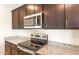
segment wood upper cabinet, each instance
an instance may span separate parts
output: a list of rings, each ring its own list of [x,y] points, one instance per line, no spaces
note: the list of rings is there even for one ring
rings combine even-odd
[[[47,29],[63,29],[65,24],[63,23],[65,23],[64,20],[64,5],[63,4],[59,5],[61,4],[48,4],[44,5],[44,22],[43,27]]]
[[[33,4],[26,4],[25,7],[26,16],[29,15],[34,14],[35,10],[34,7],[35,9],[35,5]]]
[[[66,18],[66,28],[71,29],[79,29],[79,4],[68,4],[66,5],[65,6]]]
[[[64,4],[57,4],[56,7],[56,16],[55,14],[56,18],[56,28],[59,29],[65,29],[65,12],[64,7],[65,9],[64,5],[65,6]]]
[[[43,5],[41,4],[26,4],[26,16],[29,15],[36,13],[42,12],[43,10]]]
[[[18,29],[19,27],[19,15],[18,8],[12,11],[12,29]]]
[[[24,27],[24,16],[26,16],[25,5],[24,5],[20,7],[19,10],[19,29],[23,29]]]
[[[15,10],[12,11],[12,29],[23,29],[24,27],[24,16],[26,15],[25,10],[25,5],[24,5],[20,7],[15,9]]]
[[[35,13],[38,13],[43,12],[44,8],[44,5],[42,4],[35,4]]]

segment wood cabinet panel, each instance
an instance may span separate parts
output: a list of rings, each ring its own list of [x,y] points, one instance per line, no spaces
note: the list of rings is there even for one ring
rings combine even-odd
[[[19,27],[19,17],[18,8],[12,11],[12,29],[18,29]]]
[[[25,9],[26,13],[26,17],[28,15],[34,14],[35,10],[35,5],[31,4],[26,4],[25,8],[26,10]]]
[[[5,42],[5,55],[31,55],[33,54],[20,50],[17,46],[17,45],[10,43],[6,41]]]
[[[44,6],[44,25],[43,26],[47,29],[63,29],[64,27],[64,5],[56,4],[47,4],[45,5]]]
[[[17,50],[17,46],[13,44],[12,43],[10,49],[11,47],[11,55],[17,55],[18,54]]]
[[[55,18],[56,22],[56,28],[59,29],[65,29],[65,23],[66,25],[65,20],[65,12],[64,8],[65,10],[65,5],[63,4],[56,4],[56,12],[55,10],[56,14],[55,17],[56,15],[56,20]]]
[[[17,55],[17,46],[13,44],[8,42],[9,41],[5,41],[5,55]]]
[[[43,12],[44,8],[44,5],[42,4],[35,4],[35,13],[38,13]]]
[[[19,28],[22,29],[24,28],[24,16],[26,16],[25,5],[24,5],[20,7],[19,10]]]
[[[11,54],[10,50],[10,46],[9,42],[5,41],[5,55],[10,55]]]
[[[71,29],[79,29],[79,4],[67,4],[66,6],[65,4],[66,16],[66,28]]]

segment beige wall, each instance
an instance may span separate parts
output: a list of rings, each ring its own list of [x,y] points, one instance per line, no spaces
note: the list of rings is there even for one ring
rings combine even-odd
[[[18,5],[0,5],[0,54],[2,52],[3,54],[4,50],[4,37],[11,36],[29,36],[30,32],[30,30],[26,31],[28,30],[12,30],[12,21],[11,10],[17,6],[20,6]]]

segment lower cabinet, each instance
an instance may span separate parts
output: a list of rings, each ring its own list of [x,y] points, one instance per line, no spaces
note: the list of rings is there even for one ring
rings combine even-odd
[[[5,42],[5,55],[10,55],[11,54],[10,50],[11,51],[10,47],[10,43],[6,41]]]
[[[29,53],[21,50],[17,47],[18,46],[7,41],[5,41],[5,55],[33,55]]]
[[[12,55],[17,55],[18,54],[17,49],[18,49],[16,45],[12,44],[10,44],[11,46],[10,45],[11,51],[10,50],[11,54]]]

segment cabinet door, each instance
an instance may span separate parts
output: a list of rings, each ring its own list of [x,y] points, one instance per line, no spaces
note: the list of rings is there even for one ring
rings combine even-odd
[[[71,29],[79,29],[79,4],[67,4],[66,6],[65,4],[66,16],[66,28]]]
[[[20,7],[19,10],[19,28],[22,29],[24,28],[24,22],[25,10],[25,5],[24,5]]]
[[[56,18],[56,28],[59,29],[65,29],[65,23],[66,25],[65,20],[65,5],[63,4],[56,4],[56,16],[55,14]]]
[[[42,4],[35,4],[35,13],[38,13],[43,12],[44,8],[44,5]]]
[[[26,4],[25,9],[26,7],[26,16],[29,15],[34,14],[35,10],[35,6],[32,4]]]
[[[10,55],[11,54],[10,43],[6,41],[5,42],[5,55]]]
[[[11,44],[11,55],[17,55],[18,54],[17,51],[17,46],[13,44]]]
[[[44,22],[43,27],[47,29],[63,29],[65,24],[63,23],[65,23],[64,20],[64,5],[63,4],[59,5],[61,4],[48,4],[44,5]]]
[[[12,29],[18,29],[19,27],[19,22],[18,19],[19,19],[18,15],[19,17],[18,13],[18,9],[16,9],[12,11]]]

